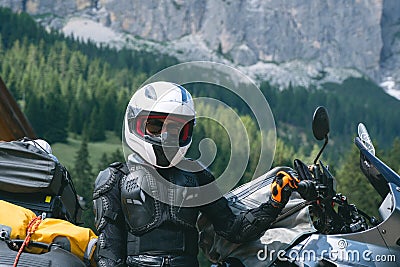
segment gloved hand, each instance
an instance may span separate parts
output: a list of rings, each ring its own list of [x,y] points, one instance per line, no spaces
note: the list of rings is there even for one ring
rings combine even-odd
[[[300,181],[298,178],[293,175],[293,173],[283,171],[279,171],[273,181],[271,185],[271,194],[270,198],[272,205],[279,208],[283,208],[287,203],[293,190],[298,188],[298,184]]]

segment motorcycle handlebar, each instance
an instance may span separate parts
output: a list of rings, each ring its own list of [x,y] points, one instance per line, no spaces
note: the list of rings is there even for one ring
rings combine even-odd
[[[302,180],[304,181],[300,181],[298,184],[297,192],[306,200],[311,201],[309,200],[314,200],[316,199],[318,195],[315,184],[312,181],[308,180]]]

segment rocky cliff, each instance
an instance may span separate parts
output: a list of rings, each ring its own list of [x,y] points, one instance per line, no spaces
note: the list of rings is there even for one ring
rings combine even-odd
[[[125,35],[119,39],[131,40],[131,44],[138,46],[144,43],[149,47],[173,54],[185,60],[216,60],[242,66],[248,71],[263,69],[278,75],[290,74],[293,68],[305,68],[304,72],[311,78],[317,77],[328,69],[346,69],[350,74],[353,68],[367,75],[379,83],[386,77],[393,76],[395,81],[400,81],[400,74],[396,69],[400,67],[400,0],[314,0],[310,1],[274,0],[162,0],[0,0],[0,6],[7,6],[16,11],[26,11],[46,25],[65,30],[73,18],[82,17],[112,29],[113,31]],[[265,77],[273,79],[273,74],[264,74]]]

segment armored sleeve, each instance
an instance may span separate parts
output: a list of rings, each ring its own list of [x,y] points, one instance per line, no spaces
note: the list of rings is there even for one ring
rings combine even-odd
[[[217,234],[234,243],[241,243],[256,239],[260,237],[262,233],[266,231],[275,220],[281,211],[283,207],[276,207],[269,201],[256,208],[248,210],[237,215],[234,214],[229,206],[226,198],[222,197],[221,198],[213,202],[202,207],[201,210],[212,223]],[[206,171],[202,174],[208,176],[208,181],[211,181],[210,174]]]
[[[120,193],[119,186],[121,178],[124,174],[121,170],[122,164],[120,165],[115,164],[100,172],[95,182],[95,188],[93,196],[95,215],[95,225],[99,234],[99,239],[95,254],[95,258],[98,266],[122,266],[126,257],[126,233],[124,219],[121,206]]]

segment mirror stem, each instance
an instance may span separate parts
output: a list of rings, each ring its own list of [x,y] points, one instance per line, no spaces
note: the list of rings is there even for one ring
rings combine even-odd
[[[314,161],[314,164],[317,164],[317,162],[323,151],[328,143],[328,135],[325,136],[325,141],[323,147],[322,147]]]

